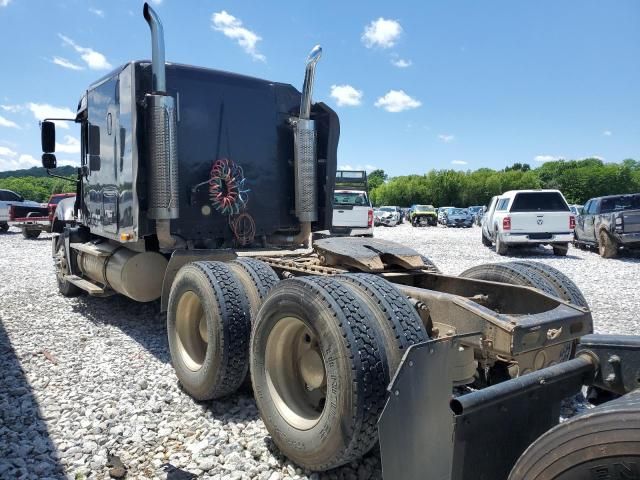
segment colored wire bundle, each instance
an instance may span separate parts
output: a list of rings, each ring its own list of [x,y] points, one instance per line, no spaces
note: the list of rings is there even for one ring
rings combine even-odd
[[[213,164],[210,175],[209,184],[209,190],[210,198],[214,208],[224,215],[230,215],[237,214],[247,205],[249,189],[245,187],[246,180],[243,173],[243,168],[227,158],[218,160]]]
[[[256,229],[255,223],[250,214],[243,212],[236,216],[229,216],[229,224],[236,240],[240,246],[246,246],[252,243],[255,237]]]

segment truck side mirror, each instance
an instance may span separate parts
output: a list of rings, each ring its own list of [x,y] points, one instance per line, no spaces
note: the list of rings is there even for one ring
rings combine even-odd
[[[44,153],[42,156],[42,167],[48,170],[51,169],[55,169],[57,166],[57,160],[55,154],[51,153]]]
[[[41,139],[42,151],[45,153],[51,153],[55,152],[55,123],[51,121],[43,121],[41,124]]]

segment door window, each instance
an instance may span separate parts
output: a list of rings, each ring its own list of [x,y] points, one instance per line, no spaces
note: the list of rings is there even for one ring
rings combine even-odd
[[[496,209],[498,211],[503,211],[507,210],[507,207],[510,199],[508,198],[504,198],[499,200]]]
[[[591,200],[588,206],[587,213],[591,215],[596,213],[597,211],[598,201],[596,200]]]
[[[0,191],[0,201],[21,201],[21,200],[20,196],[13,192],[9,191]]]

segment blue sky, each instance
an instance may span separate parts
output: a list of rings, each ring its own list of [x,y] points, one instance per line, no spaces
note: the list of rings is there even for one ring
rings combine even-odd
[[[325,51],[318,67],[314,99],[328,103],[340,114],[342,130],[338,163],[342,166],[383,168],[391,175],[425,172],[434,168],[473,169],[483,167],[500,168],[518,161],[537,165],[549,159],[597,156],[609,161],[640,157],[640,3],[636,1],[537,0],[362,2],[156,0],[153,4],[164,22],[168,61],[218,68],[301,86],[306,53],[319,42]],[[141,15],[143,2],[128,0],[0,0],[0,42],[2,49],[0,84],[0,171],[40,164],[38,116],[74,110],[85,87],[114,67],[129,60],[150,57],[148,28]],[[58,130],[58,156],[62,163],[78,162],[77,126]]]

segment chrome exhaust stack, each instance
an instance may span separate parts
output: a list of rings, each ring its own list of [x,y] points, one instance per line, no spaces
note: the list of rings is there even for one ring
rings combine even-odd
[[[167,94],[166,83],[165,53],[163,27],[158,15],[146,2],[143,8],[143,15],[150,28],[152,47],[152,92],[145,96],[148,119],[149,171],[150,177],[148,217],[156,220],[156,232],[161,249],[170,249],[176,245],[177,239],[170,234],[170,220],[178,218],[179,214],[178,195],[177,121],[175,99]]]
[[[299,118],[293,120],[294,130],[294,151],[295,189],[295,209],[296,215],[301,223],[308,223],[317,221],[317,174],[316,133],[315,122],[310,119],[313,87],[316,65],[322,55],[322,48],[318,45],[311,50],[307,59],[301,101]]]

